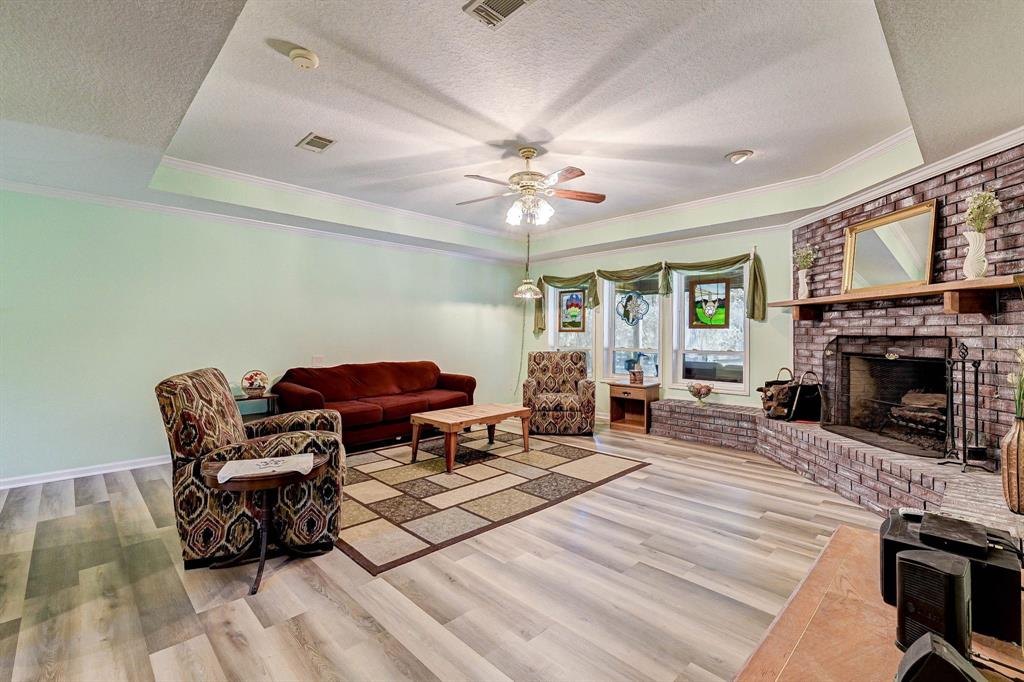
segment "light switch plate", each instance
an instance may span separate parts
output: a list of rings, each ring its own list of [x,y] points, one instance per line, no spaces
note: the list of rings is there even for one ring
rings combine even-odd
[[[325,366],[325,355],[312,355],[312,367],[321,367]]]

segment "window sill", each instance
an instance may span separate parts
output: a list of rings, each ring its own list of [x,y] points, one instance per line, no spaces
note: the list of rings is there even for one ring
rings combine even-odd
[[[713,393],[720,395],[751,396],[750,388],[746,386],[731,386],[724,384],[719,385],[714,382],[699,382],[695,381],[688,383],[672,383],[663,387],[668,389],[685,391],[689,389],[691,383],[709,383],[713,388]]]

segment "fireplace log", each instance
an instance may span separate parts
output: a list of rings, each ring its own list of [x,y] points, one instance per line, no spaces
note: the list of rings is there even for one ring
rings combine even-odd
[[[945,426],[946,420],[945,412],[931,408],[921,408],[906,406],[893,407],[890,414],[895,421],[896,420],[933,428],[941,428]]]
[[[905,406],[919,408],[929,408],[941,410],[945,409],[947,397],[944,393],[928,393],[912,391],[904,395],[901,400],[901,404]]]

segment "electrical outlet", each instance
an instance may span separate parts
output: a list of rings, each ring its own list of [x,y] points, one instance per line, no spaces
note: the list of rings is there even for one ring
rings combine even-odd
[[[325,355],[313,355],[311,361],[313,367],[321,367],[325,366]]]

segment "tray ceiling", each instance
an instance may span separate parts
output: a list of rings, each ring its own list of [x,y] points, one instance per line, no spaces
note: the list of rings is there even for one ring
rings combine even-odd
[[[601,206],[558,200],[552,228],[586,223],[817,174],[911,126],[874,5],[870,2],[821,3],[817,0],[753,3],[608,0],[572,3],[538,0],[519,11],[499,31],[491,31],[461,12],[459,0],[418,3],[390,0],[350,3],[249,0],[166,151],[169,157],[499,230],[509,199],[456,208],[455,202],[492,194],[490,186],[461,177],[468,172],[503,178],[523,166],[513,151],[521,142],[539,143],[545,152],[534,164],[543,171],[576,164],[588,174],[566,186],[609,195]],[[322,63],[316,71],[299,71],[283,54],[292,43],[316,50]],[[297,149],[294,145],[310,131],[338,140],[322,155]],[[754,159],[732,167],[722,156],[740,147],[756,150]]]

